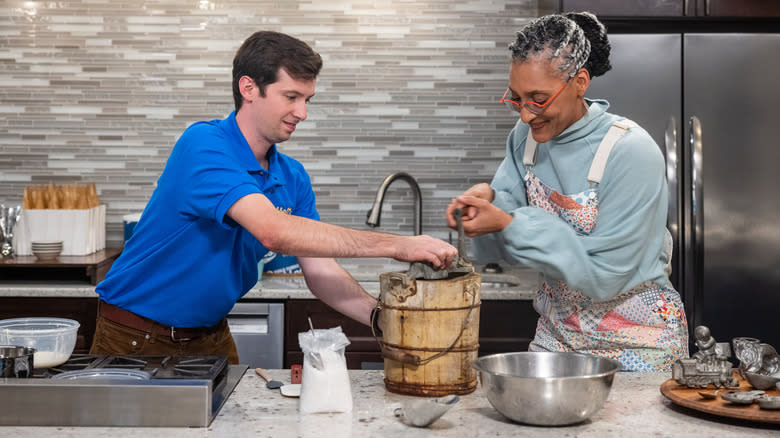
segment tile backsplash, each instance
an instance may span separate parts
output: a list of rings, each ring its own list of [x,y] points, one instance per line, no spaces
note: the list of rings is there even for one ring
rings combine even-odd
[[[5,0],[0,7],[0,203],[20,203],[25,185],[95,182],[102,202],[107,205],[107,243],[114,247],[122,244],[122,215],[143,210],[177,138],[194,121],[222,118],[232,110],[231,73],[233,54],[245,37],[260,29],[282,31],[308,42],[325,60],[308,118],[279,150],[301,161],[310,173],[318,199],[317,205],[323,221],[366,230],[365,219],[380,183],[390,172],[405,171],[417,178],[423,193],[423,233],[449,238],[443,214],[450,199],[477,182],[489,181],[503,156],[506,136],[517,117],[497,101],[505,90],[509,65],[508,45],[522,25],[540,13],[539,2],[528,0],[400,0],[316,1],[166,0],[118,2],[103,0],[66,0],[56,2]],[[378,231],[412,234],[412,194],[406,182],[396,181],[388,191]]]

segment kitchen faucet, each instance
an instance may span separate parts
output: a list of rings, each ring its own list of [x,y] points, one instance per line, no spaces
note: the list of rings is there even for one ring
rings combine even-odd
[[[387,176],[381,184],[377,192],[375,201],[367,214],[366,224],[373,228],[379,226],[380,220],[381,210],[386,191],[394,180],[401,179],[407,182],[411,187],[414,197],[414,235],[422,235],[422,196],[420,188],[414,177],[404,172],[397,172]]]

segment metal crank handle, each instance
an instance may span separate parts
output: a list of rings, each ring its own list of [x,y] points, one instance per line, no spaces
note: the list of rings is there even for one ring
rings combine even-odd
[[[459,208],[453,209],[453,218],[455,219],[458,230],[458,265],[463,266],[470,266],[471,264],[466,255],[463,223],[462,220],[463,214],[463,210]]]

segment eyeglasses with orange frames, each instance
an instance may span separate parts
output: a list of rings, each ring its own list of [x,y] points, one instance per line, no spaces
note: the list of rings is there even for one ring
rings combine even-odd
[[[538,115],[545,111],[547,107],[567,85],[571,78],[568,78],[563,84],[552,96],[543,102],[538,102],[530,101],[523,103],[521,99],[508,97],[506,96],[511,96],[511,91],[508,87],[503,96],[500,100],[500,102],[505,104],[514,111],[520,112],[524,108],[533,114]]]

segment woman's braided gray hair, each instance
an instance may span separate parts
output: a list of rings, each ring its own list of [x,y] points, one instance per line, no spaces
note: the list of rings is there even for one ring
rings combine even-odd
[[[543,54],[548,59],[557,63],[557,70],[568,78],[573,77],[579,69],[584,67],[592,77],[599,76],[612,69],[609,60],[610,46],[604,26],[593,14],[586,12],[580,12],[561,15],[548,15],[533,20],[517,33],[517,39],[509,46],[513,62],[522,62],[533,56]]]

